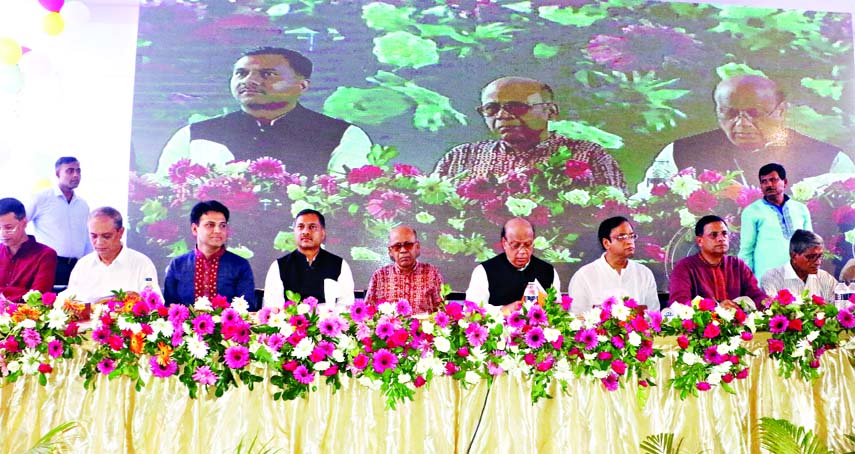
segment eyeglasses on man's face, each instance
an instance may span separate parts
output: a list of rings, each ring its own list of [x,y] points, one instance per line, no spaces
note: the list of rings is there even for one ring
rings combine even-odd
[[[758,108],[738,109],[733,108],[719,109],[717,110],[717,114],[720,119],[731,121],[734,121],[738,118],[744,118],[748,120],[753,120],[769,118],[776,112],[781,105],[781,103],[777,103],[770,111],[766,112]]]
[[[615,241],[625,242],[626,241],[633,240],[633,241],[637,239],[638,235],[635,233],[626,233],[618,235],[609,238]]]
[[[537,106],[554,104],[550,102],[538,103],[531,104],[514,101],[504,103],[494,102],[487,103],[475,109],[477,112],[484,117],[493,117],[499,114],[502,109],[509,114],[516,117],[523,116]]]
[[[20,222],[19,224],[11,225],[7,224],[7,225],[0,226],[0,232],[7,234],[12,234],[16,232],[20,226]]]
[[[411,250],[419,242],[413,242],[407,241],[409,242],[400,242],[389,245],[388,248],[393,251]]]

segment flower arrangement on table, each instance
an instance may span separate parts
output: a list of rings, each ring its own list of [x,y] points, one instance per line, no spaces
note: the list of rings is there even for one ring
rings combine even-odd
[[[38,375],[40,384],[45,385],[49,374],[53,372],[53,366],[57,361],[73,358],[73,346],[83,342],[78,329],[77,317],[82,308],[71,303],[57,305],[55,293],[42,293],[38,291],[30,291],[23,296],[24,304],[16,304],[6,300],[0,296],[0,377],[12,383],[22,376]]]
[[[855,328],[855,303],[840,310],[833,304],[825,302],[821,296],[809,294],[807,290],[797,298],[784,288],[771,300],[769,306],[764,312],[765,317],[758,327],[773,334],[767,342],[767,347],[770,357],[776,360],[779,374],[788,379],[796,370],[803,379],[813,380],[819,377],[820,359],[827,350],[839,347],[840,333],[844,330]]]
[[[195,397],[201,387],[213,386],[219,398],[228,388],[244,383],[252,390],[254,384],[263,380],[261,376],[253,374],[248,366],[252,358],[249,346],[253,327],[249,320],[248,303],[242,298],[236,298],[230,303],[222,295],[212,299],[198,298],[193,309],[180,305],[164,306],[161,295],[148,289],[138,294],[118,291],[105,303],[96,305],[93,310],[92,338],[96,347],[89,352],[86,363],[80,373],[85,380],[84,387],[94,387],[96,377],[103,374],[111,379],[123,375],[134,381],[137,391],[153,376],[159,378],[177,376],[187,387],[191,397]]]
[[[730,383],[735,379],[746,379],[749,373],[746,357],[753,356],[746,346],[747,342],[752,340],[758,325],[758,312],[745,313],[742,309],[728,309],[718,305],[713,300],[697,297],[690,302],[684,303],[675,302],[670,308],[675,316],[662,322],[662,332],[667,335],[677,336],[676,341],[679,348],[674,363],[675,377],[669,385],[680,393],[682,399],[690,394],[697,395],[699,391],[707,391],[718,386],[730,393],[735,393]]]

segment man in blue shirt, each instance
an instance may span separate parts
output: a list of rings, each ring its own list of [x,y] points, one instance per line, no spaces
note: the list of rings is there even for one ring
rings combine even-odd
[[[812,231],[812,224],[808,208],[803,204],[788,197],[784,192],[788,183],[785,168],[778,163],[769,163],[759,169],[760,186],[764,196],[744,209],[741,216],[741,231],[739,256],[752,270],[756,276],[761,277],[769,270],[789,262],[789,248],[790,240],[794,232],[799,229]]]
[[[213,200],[200,202],[192,208],[190,216],[192,233],[196,239],[196,246],[195,250],[173,259],[168,268],[164,286],[164,298],[167,305],[172,304],[193,305],[198,298],[203,297],[213,298],[218,295],[224,296],[231,302],[233,298],[241,297],[248,302],[250,312],[258,310],[254,293],[255,289],[252,271],[249,263],[246,259],[226,250],[229,228],[229,209],[219,202]]]

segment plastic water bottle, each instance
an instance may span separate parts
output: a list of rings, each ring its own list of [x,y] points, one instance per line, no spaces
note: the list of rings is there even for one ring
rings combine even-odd
[[[531,307],[537,302],[538,297],[538,293],[536,285],[534,282],[529,282],[526,287],[524,294],[524,305],[527,309]]]
[[[848,302],[850,295],[850,287],[844,282],[839,282],[834,288],[834,300],[836,306],[840,309],[844,308],[850,302]]]
[[[146,277],[144,280],[145,282],[144,286],[144,290],[152,290],[153,288],[153,278],[149,277]]]

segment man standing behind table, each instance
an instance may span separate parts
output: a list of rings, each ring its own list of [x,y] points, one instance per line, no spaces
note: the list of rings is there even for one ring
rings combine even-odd
[[[177,131],[165,146],[159,159],[157,174],[166,178],[170,166],[181,159],[188,158],[197,164],[222,164],[234,160],[248,160],[269,156],[282,160],[290,173],[299,173],[309,178],[329,172],[340,172],[366,164],[371,142],[366,133],[355,125],[307,109],[298,101],[310,87],[313,65],[307,57],[293,50],[274,47],[263,47],[245,52],[234,64],[230,80],[231,93],[242,110],[191,124]]]
[[[94,251],[80,259],[71,274],[68,287],[63,293],[76,296],[79,301],[92,302],[111,295],[112,291],[139,292],[148,288],[160,294],[155,266],[150,259],[141,253],[124,246],[121,241],[124,231],[122,215],[113,207],[101,207],[93,210],[89,215],[88,224],[89,235]]]
[[[495,306],[503,306],[502,310],[509,313],[519,307],[528,283],[536,281],[544,288],[552,287],[560,294],[560,279],[553,266],[533,255],[535,234],[533,226],[525,219],[517,217],[507,221],[501,231],[501,241],[504,252],[478,265],[473,271],[466,294],[466,299],[480,304],[486,302]]]
[[[180,304],[191,307],[199,297],[212,298],[220,294],[231,301],[236,297],[241,297],[249,304],[249,311],[257,311],[261,305],[255,302],[255,285],[249,261],[225,249],[229,233],[229,209],[216,200],[198,202],[191,210],[190,217],[192,234],[196,239],[195,250],[174,258],[168,267],[164,284],[164,299],[166,304]]]
[[[55,250],[57,254],[55,285],[67,285],[71,271],[79,259],[93,250],[88,238],[87,219],[90,211],[87,203],[75,191],[81,181],[81,169],[79,161],[74,157],[60,157],[55,164],[55,173],[58,179],[58,185],[37,193],[26,209],[28,218],[34,227],[35,238],[39,241]]]
[[[776,296],[780,290],[787,289],[798,298],[806,288],[811,294],[820,296],[826,301],[830,303],[834,301],[834,288],[837,284],[837,280],[827,272],[821,269],[823,252],[823,239],[815,233],[805,230],[795,230],[789,244],[790,262],[776,268],[771,269],[763,275],[760,281],[763,289],[769,296]]]
[[[788,183],[785,168],[779,164],[771,163],[763,166],[759,171],[760,185],[763,192],[763,198],[757,200],[744,209],[741,216],[741,231],[739,256],[752,270],[756,276],[762,277],[770,269],[785,264],[788,260],[787,252],[793,232],[799,229],[812,230],[810,212],[804,204],[791,199],[784,193]]]
[[[326,236],[324,215],[312,209],[304,209],[297,214],[293,228],[297,249],[273,262],[270,267],[265,280],[264,306],[281,307],[285,301],[285,291],[297,292],[302,298],[313,297],[320,303],[327,303],[348,306],[354,302],[354,284],[351,269],[345,260],[321,248]]]
[[[54,284],[54,279],[56,263],[56,254],[53,249],[37,242],[25,232],[27,221],[24,205],[15,198],[2,198],[0,202],[0,239],[3,243],[0,247],[0,292],[5,298],[14,302],[22,302],[22,296],[32,289],[44,292],[50,292]]]
[[[365,302],[369,304],[376,304],[383,301],[396,302],[400,300],[407,300],[412,306],[414,313],[430,313],[437,310],[442,300],[441,292],[442,284],[442,278],[437,267],[417,261],[420,254],[420,246],[415,229],[408,226],[399,226],[390,230],[388,252],[394,263],[383,267],[372,274],[365,297]]]
[[[659,303],[655,279],[650,269],[643,265],[630,259],[634,255],[637,236],[629,219],[619,216],[606,219],[599,225],[598,238],[604,251],[600,258],[580,268],[571,278],[568,289],[568,295],[573,298],[572,309],[573,313],[583,313],[610,298],[622,298],[627,296],[652,310],[659,310]]]
[[[503,77],[489,83],[482,91],[482,105],[476,109],[484,118],[487,127],[498,139],[458,145],[450,150],[436,165],[435,174],[446,177],[454,177],[466,171],[463,182],[477,178],[502,177],[513,171],[521,171],[534,168],[537,164],[544,163],[562,147],[567,147],[572,154],[571,159],[586,167],[574,180],[583,185],[604,185],[613,186],[625,191],[626,186],[623,174],[614,158],[596,143],[568,138],[548,131],[549,121],[558,119],[559,107],[553,102],[554,96],[553,91],[547,84],[533,79],[520,77]]]
[[[669,304],[677,303],[687,303],[697,296],[712,299],[725,307],[734,308],[738,306],[733,300],[742,297],[749,297],[757,307],[767,296],[758,286],[757,279],[745,263],[737,257],[727,255],[729,248],[729,233],[726,222],[720,217],[713,215],[707,215],[698,220],[695,227],[696,243],[700,250],[698,254],[687,257],[679,261],[674,268],[669,283]]]

